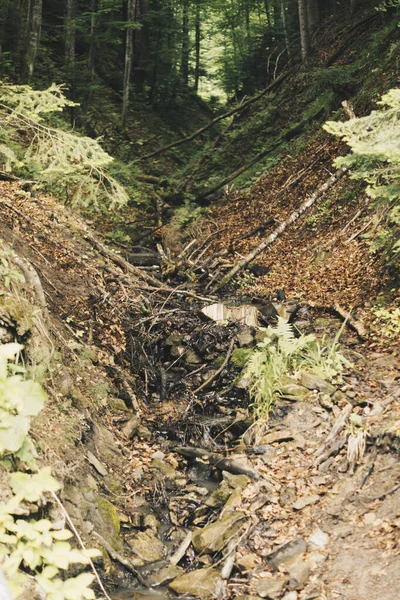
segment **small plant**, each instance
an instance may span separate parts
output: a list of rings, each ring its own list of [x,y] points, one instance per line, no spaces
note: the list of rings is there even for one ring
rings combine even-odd
[[[278,323],[275,328],[269,327],[265,330],[266,336],[249,358],[243,374],[250,379],[250,393],[257,416],[261,418],[267,418],[274,403],[276,395],[280,393],[286,382],[288,376],[295,377],[305,371],[310,372],[327,379],[332,379],[340,375],[344,364],[349,363],[337,349],[341,329],[332,344],[321,344],[314,335],[301,335],[297,338],[293,328],[286,319],[278,316]]]
[[[15,470],[9,476],[10,493],[8,498],[0,507],[0,569],[5,575],[13,597],[17,598],[21,592],[21,587],[28,579],[28,574],[33,575],[36,582],[45,593],[48,600],[91,600],[95,598],[94,592],[89,587],[95,577],[89,573],[81,573],[79,576],[61,579],[61,571],[76,563],[87,564],[92,557],[101,555],[97,550],[80,551],[73,549],[67,540],[72,537],[71,532],[58,526],[48,519],[18,518],[23,506],[26,515],[27,503],[40,503],[44,506],[44,494],[56,492],[61,486],[52,475],[49,467],[38,469],[35,460],[36,453],[28,434],[30,423],[30,417],[37,415],[43,407],[47,395],[39,384],[23,378],[23,369],[14,362],[10,362],[21,352],[22,346],[18,344],[0,345],[0,454],[1,462],[11,470],[23,466],[24,470]]]
[[[375,321],[375,328],[379,329],[379,336],[388,339],[396,339],[400,337],[400,308],[396,308],[392,310],[382,307],[373,307],[372,311]]]

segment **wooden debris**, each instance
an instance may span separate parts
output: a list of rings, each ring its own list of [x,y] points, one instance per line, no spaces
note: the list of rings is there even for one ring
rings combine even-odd
[[[365,339],[367,335],[366,329],[362,322],[359,321],[352,317],[350,312],[344,310],[337,302],[334,307],[334,310],[348,323],[350,327],[356,331],[360,338]]]
[[[197,388],[195,389],[193,393],[196,394],[207,387],[213,381],[218,377],[220,373],[224,370],[228,363],[233,351],[235,343],[235,339],[232,339],[228,350],[227,354],[223,363],[216,372],[212,375],[201,385]]]
[[[170,564],[175,565],[177,565],[184,556],[192,541],[192,532],[190,531],[189,530],[187,534],[177,549],[174,553],[169,559]]]

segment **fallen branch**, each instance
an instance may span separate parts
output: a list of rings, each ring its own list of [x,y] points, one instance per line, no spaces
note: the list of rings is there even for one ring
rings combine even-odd
[[[270,91],[287,78],[291,72],[288,72],[283,74],[262,90],[263,91],[251,98],[246,102],[238,106],[215,118],[206,125],[202,127],[190,135],[182,138],[181,139],[166,145],[151,153],[139,158],[140,161],[152,158],[168,150],[191,141],[214,126],[217,123],[243,110],[261,98]]]
[[[24,214],[11,204],[1,198],[0,200],[1,204],[2,204],[17,214],[17,215],[26,220],[30,223],[31,221],[31,219]]]
[[[260,476],[259,472],[254,469],[247,467],[232,459],[228,458],[224,458],[217,454],[199,448],[187,447],[178,447],[174,450],[179,454],[188,458],[196,459],[197,458],[207,462],[211,465],[221,470],[236,474],[243,474],[254,480],[258,480]]]
[[[184,556],[192,541],[192,533],[193,532],[189,531],[177,549],[174,553],[169,559],[170,564],[175,565],[177,565]]]
[[[362,322],[359,321],[352,317],[350,312],[345,310],[337,303],[335,303],[334,308],[335,312],[339,314],[349,325],[349,326],[355,330],[359,337],[364,339],[367,337],[367,333],[365,327]]]
[[[343,438],[339,440],[337,439],[345,427],[354,407],[349,402],[343,409],[340,415],[334,424],[332,430],[324,441],[315,452],[315,464],[318,465],[338,451],[343,447],[346,439],[342,445]],[[347,437],[347,435],[343,437]]]
[[[131,564],[129,560],[125,559],[122,555],[112,548],[112,547],[101,535],[94,531],[93,534],[100,542],[112,559],[118,562],[135,575],[139,582],[140,583],[147,588],[150,587],[146,581],[142,576],[138,570]],[[108,595],[107,599],[111,600]]]
[[[26,259],[18,255],[15,251],[10,249],[10,254],[12,262],[21,270],[27,283],[34,289],[42,311],[45,322],[48,324],[49,320],[49,314],[46,299],[39,275],[31,263]]]
[[[292,224],[318,200],[325,196],[326,192],[341,179],[346,172],[346,169],[339,169],[331,177],[300,205],[300,207],[296,210],[270,234],[266,240],[265,240],[249,253],[230,270],[222,279],[216,287],[214,287],[213,292],[217,291],[227,284],[235,275],[250,263],[270,245]]]
[[[205,388],[216,379],[223,370],[224,370],[228,363],[233,351],[235,343],[235,339],[232,339],[226,356],[224,361],[217,371],[210,376],[204,383],[197,388],[195,389],[193,393],[196,394]]]

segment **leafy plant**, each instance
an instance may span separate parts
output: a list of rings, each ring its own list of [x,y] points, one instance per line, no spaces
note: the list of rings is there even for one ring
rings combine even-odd
[[[28,136],[29,144],[18,163],[14,153],[6,145],[6,150],[0,146],[0,152],[5,158],[9,169],[13,164],[24,165],[39,182],[51,185],[64,192],[67,190],[67,196],[71,203],[86,207],[93,206],[98,208],[103,201],[111,208],[125,204],[130,200],[125,190],[106,170],[114,159],[100,147],[99,141],[44,124],[42,115],[62,111],[66,106],[76,106],[65,97],[63,86],[54,84],[44,91],[37,91],[28,86],[19,86],[0,84],[0,118],[3,123],[0,127],[0,134],[7,139],[13,132],[15,137],[21,130]]]
[[[289,375],[295,377],[305,371],[330,379],[340,374],[343,366],[347,361],[337,348],[338,335],[332,344],[321,344],[314,335],[301,335],[297,338],[293,328],[286,319],[279,317],[277,327],[268,327],[265,331],[266,336],[250,357],[244,371],[244,375],[250,379],[250,393],[258,417],[267,417],[274,403],[276,395],[281,393]]]
[[[31,416],[37,415],[43,407],[46,397],[44,390],[35,382],[23,379],[21,372],[16,374],[16,365],[9,362],[21,352],[22,346],[18,344],[0,345],[0,458],[11,458],[10,464],[16,465],[25,462],[32,473],[17,470],[9,475],[9,482],[12,493],[7,501],[0,505],[0,567],[5,575],[13,597],[17,598],[21,592],[21,587],[28,579],[27,573],[33,574],[36,581],[46,594],[47,600],[90,600],[95,598],[94,592],[89,587],[93,580],[93,575],[85,573],[62,580],[61,571],[76,563],[87,564],[92,557],[101,555],[97,550],[79,551],[73,548],[67,540],[72,537],[71,531],[60,528],[48,519],[20,519],[22,504],[43,502],[44,494],[56,492],[61,486],[52,475],[49,466],[38,470],[34,459],[35,451],[28,434]]]
[[[344,122],[327,122],[324,127],[328,132],[340,137],[351,147],[351,153],[335,160],[336,167],[345,167],[351,169],[351,178],[366,181],[368,185],[367,192],[374,200],[376,209],[380,211],[370,242],[373,252],[382,249],[388,261],[395,266],[398,262],[400,250],[398,238],[400,222],[400,209],[399,205],[400,195],[400,122],[399,118],[400,104],[400,89],[392,89],[377,103],[383,108],[372,112],[368,116],[357,118]]]

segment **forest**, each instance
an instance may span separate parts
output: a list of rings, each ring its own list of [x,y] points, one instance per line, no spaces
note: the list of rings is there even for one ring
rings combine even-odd
[[[394,600],[400,597],[400,314],[399,291],[400,241],[400,0],[0,0],[0,599],[30,600]]]

